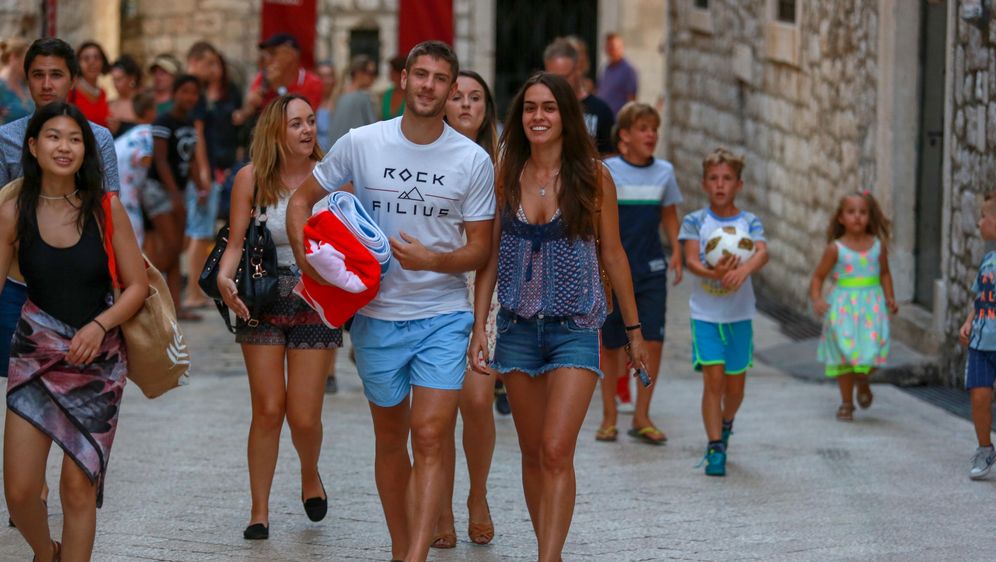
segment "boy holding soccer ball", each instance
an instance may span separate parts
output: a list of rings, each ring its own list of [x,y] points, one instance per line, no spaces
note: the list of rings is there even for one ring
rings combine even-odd
[[[694,284],[689,304],[690,308],[694,368],[703,372],[704,384],[702,414],[708,440],[704,461],[706,476],[724,476],[728,443],[735,416],[744,396],[745,375],[752,362],[752,319],[755,313],[755,300],[750,276],[766,264],[768,256],[763,227],[757,216],[736,207],[735,198],[742,187],[743,158],[721,148],[709,154],[703,162],[703,188],[709,198],[709,206],[684,216],[679,236],[683,242],[687,270],[699,278]]]

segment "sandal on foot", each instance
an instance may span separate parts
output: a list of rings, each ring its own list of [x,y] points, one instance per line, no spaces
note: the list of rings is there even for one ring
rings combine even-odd
[[[618,429],[614,426],[609,427],[604,427],[600,428],[596,433],[595,437],[596,441],[609,442],[613,442],[617,441],[618,433]]]
[[[840,405],[836,413],[836,419],[839,421],[846,421],[848,422],[853,421],[853,413],[855,409],[854,404],[845,403]]]
[[[864,386],[866,387],[862,389],[860,386],[857,393],[857,401],[859,406],[863,409],[869,408],[872,404],[874,397],[869,386]]]
[[[433,548],[442,549],[451,549],[455,548],[457,541],[454,529],[449,531],[440,533],[435,535],[431,544],[429,545]]]
[[[651,425],[641,428],[632,428],[626,433],[630,436],[640,440],[645,443],[656,445],[662,445],[667,442],[667,436],[655,426]]]
[[[478,545],[485,545],[490,543],[494,536],[494,526],[490,514],[490,509],[488,506],[488,521],[485,523],[480,523],[468,522],[468,536],[471,541]]]

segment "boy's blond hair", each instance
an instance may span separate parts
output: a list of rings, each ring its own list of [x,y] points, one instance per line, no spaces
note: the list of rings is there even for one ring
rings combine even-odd
[[[661,125],[661,119],[659,114],[650,104],[632,101],[625,104],[620,110],[617,116],[617,120],[612,130],[612,140],[613,146],[618,146],[620,139],[619,132],[622,130],[627,130],[634,126],[640,119],[649,119],[653,121],[655,129]]]
[[[742,172],[745,165],[745,159],[724,148],[717,148],[707,155],[702,164],[704,177],[708,172],[709,167],[725,164],[730,166],[736,175],[738,180],[742,179]]]

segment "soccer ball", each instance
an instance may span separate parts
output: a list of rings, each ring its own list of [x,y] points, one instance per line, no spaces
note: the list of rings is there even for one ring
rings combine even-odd
[[[739,257],[742,263],[749,259],[755,252],[755,244],[753,239],[746,233],[734,226],[724,226],[716,229],[708,237],[705,248],[705,261],[713,268],[724,256],[733,255]]]

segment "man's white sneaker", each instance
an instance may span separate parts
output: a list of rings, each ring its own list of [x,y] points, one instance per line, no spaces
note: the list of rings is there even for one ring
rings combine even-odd
[[[981,479],[988,475],[996,459],[996,449],[991,445],[988,447],[978,447],[972,459],[972,464],[969,475],[971,479],[976,480]]]

